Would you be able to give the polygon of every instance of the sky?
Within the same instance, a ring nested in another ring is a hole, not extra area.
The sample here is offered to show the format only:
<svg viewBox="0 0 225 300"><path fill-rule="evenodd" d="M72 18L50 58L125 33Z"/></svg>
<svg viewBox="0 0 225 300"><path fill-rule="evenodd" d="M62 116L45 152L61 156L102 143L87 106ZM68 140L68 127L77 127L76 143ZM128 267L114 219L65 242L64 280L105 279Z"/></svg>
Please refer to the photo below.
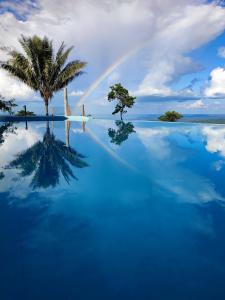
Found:
<svg viewBox="0 0 225 300"><path fill-rule="evenodd" d="M40 0L33 1L27 0L4 1L0 0L0 47L6 46L15 48L22 51L17 40L22 34L26 36L38 35L42 37L46 35L53 41L56 50L63 41L69 46L75 46L70 59L80 59L88 62L83 75L73 81L68 87L70 107L73 113L80 113L80 108L83 103L87 112L93 114L107 114L112 112L114 104L107 101L107 95L111 85L120 82L128 89L131 94L137 97L135 105L129 112L133 114L142 114L161 113L172 109L186 114L225 113L225 8L224 1L178 0L64 0L62 6L62 1ZM39 94L32 91L17 80L11 77L4 71L0 69L0 93L7 98L14 97L20 105L26 104L30 110L43 109L43 104ZM51 105L58 112L63 105L63 92L58 92L51 101ZM4 62L7 58L4 52L0 50L0 60Z"/></svg>

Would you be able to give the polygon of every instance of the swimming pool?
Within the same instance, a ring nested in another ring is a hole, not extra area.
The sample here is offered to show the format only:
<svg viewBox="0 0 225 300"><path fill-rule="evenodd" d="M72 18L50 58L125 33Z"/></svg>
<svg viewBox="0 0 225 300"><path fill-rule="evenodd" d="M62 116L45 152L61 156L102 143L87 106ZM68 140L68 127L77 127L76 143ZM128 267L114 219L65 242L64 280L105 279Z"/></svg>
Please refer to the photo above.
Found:
<svg viewBox="0 0 225 300"><path fill-rule="evenodd" d="M225 299L225 291L225 129L225 125L146 122L124 122L109 120L93 120L85 124L74 122L29 122L27 130L24 123L0 124L0 236L1 240L0 255L0 300L70 299L82 300L91 299L149 299Z"/></svg>

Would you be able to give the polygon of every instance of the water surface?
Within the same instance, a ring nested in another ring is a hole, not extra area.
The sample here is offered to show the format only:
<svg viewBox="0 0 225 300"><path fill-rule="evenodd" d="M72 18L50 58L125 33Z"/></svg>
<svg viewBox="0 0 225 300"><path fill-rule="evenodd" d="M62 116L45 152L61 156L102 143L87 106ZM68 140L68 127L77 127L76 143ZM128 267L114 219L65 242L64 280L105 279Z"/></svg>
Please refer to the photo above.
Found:
<svg viewBox="0 0 225 300"><path fill-rule="evenodd" d="M30 122L27 131L24 123L8 124L0 124L0 237L1 241L0 254L0 299L4 300L75 299L79 300L94 299L140 299L144 300L155 299L225 299L225 183L225 126L219 125L146 122L124 122L109 120L93 120L86 124L58 122L46 124L45 122Z"/></svg>

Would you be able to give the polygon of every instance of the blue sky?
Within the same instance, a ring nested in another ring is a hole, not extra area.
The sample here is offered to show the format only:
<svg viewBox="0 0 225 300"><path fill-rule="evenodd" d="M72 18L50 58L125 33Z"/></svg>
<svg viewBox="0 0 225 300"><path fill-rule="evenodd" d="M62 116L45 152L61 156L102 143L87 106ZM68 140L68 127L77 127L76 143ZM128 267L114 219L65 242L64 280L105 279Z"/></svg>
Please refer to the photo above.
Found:
<svg viewBox="0 0 225 300"><path fill-rule="evenodd" d="M7 46L19 48L18 39L21 34L28 35L36 34L42 36L46 35L53 39L56 49L63 40L69 46L74 44L75 48L71 58L79 58L88 62L85 74L76 80L68 87L70 95L69 99L72 110L79 111L81 104L84 103L89 113L111 113L113 104L107 103L107 94L111 85L120 81L132 94L137 96L136 104L130 113L161 113L168 109L174 109L184 113L223 113L225 109L225 43L225 9L222 1L176 0L116 0L112 1L104 0L79 0L75 2L71 0L65 0L63 7L60 0L18 1L0 1L0 46ZM22 106L25 102L32 109L43 107L40 97L1 70L0 75L0 93L7 97L14 97ZM51 106L58 108L63 104L63 93L59 92L52 100ZM0 51L0 60L7 59L4 53Z"/></svg>

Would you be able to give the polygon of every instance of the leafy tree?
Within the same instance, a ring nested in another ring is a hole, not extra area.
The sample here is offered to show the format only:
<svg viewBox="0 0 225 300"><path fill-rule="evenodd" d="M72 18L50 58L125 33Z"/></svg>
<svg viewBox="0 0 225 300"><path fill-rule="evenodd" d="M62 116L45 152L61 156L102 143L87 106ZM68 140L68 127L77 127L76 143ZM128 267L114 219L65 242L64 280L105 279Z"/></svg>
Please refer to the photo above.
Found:
<svg viewBox="0 0 225 300"><path fill-rule="evenodd" d="M15 103L15 99L6 100L1 94L0 96L0 110L5 111L3 112L8 112L9 114L13 114L13 107L15 107L18 105Z"/></svg>
<svg viewBox="0 0 225 300"><path fill-rule="evenodd" d="M120 113L121 121L122 119L123 114L127 112L125 109L126 108L130 108L134 105L136 97L134 97L130 96L128 90L123 87L120 83L119 83L110 87L111 91L108 94L108 101L110 102L114 100L117 100L118 102L116 105L115 110L111 113L113 114Z"/></svg>
<svg viewBox="0 0 225 300"><path fill-rule="evenodd" d="M53 47L53 42L46 37L42 39L35 35L32 37L21 36L19 41L24 51L24 54L14 50L6 50L10 58L7 62L1 63L1 67L27 85L33 90L39 92L45 103L46 115L48 115L48 107L50 99L52 98L54 93L60 90L66 86L76 77L83 73L81 70L85 67L86 63L79 60L74 60L66 64L67 59L73 48L73 47L66 48L63 42L55 55Z"/></svg>
<svg viewBox="0 0 225 300"><path fill-rule="evenodd" d="M19 111L15 114L18 116L35 116L35 113L31 111L26 110L25 112L25 109L23 109Z"/></svg>
<svg viewBox="0 0 225 300"><path fill-rule="evenodd" d="M110 128L108 130L108 135L111 139L111 143L116 143L114 144L120 145L126 140L127 140L130 134L135 132L133 124L130 122L125 123L122 121L116 121L115 123L118 128L117 130Z"/></svg>
<svg viewBox="0 0 225 300"><path fill-rule="evenodd" d="M22 177L29 176L33 174L33 178L31 182L31 187L34 189L41 188L55 187L59 182L60 174L62 174L68 184L70 182L70 178L77 179L69 165L79 168L87 167L89 165L83 160L84 156L80 154L73 149L65 145L62 141L55 138L54 134L50 132L49 126L47 126L46 132L44 136L43 135L43 140L36 143L31 147L21 153L18 154L15 160L14 160L5 168L15 168L21 170L20 174Z"/></svg>
<svg viewBox="0 0 225 300"><path fill-rule="evenodd" d="M175 111L167 111L165 114L159 117L159 120L163 121L174 122L182 118L183 117L182 114L179 113Z"/></svg>

